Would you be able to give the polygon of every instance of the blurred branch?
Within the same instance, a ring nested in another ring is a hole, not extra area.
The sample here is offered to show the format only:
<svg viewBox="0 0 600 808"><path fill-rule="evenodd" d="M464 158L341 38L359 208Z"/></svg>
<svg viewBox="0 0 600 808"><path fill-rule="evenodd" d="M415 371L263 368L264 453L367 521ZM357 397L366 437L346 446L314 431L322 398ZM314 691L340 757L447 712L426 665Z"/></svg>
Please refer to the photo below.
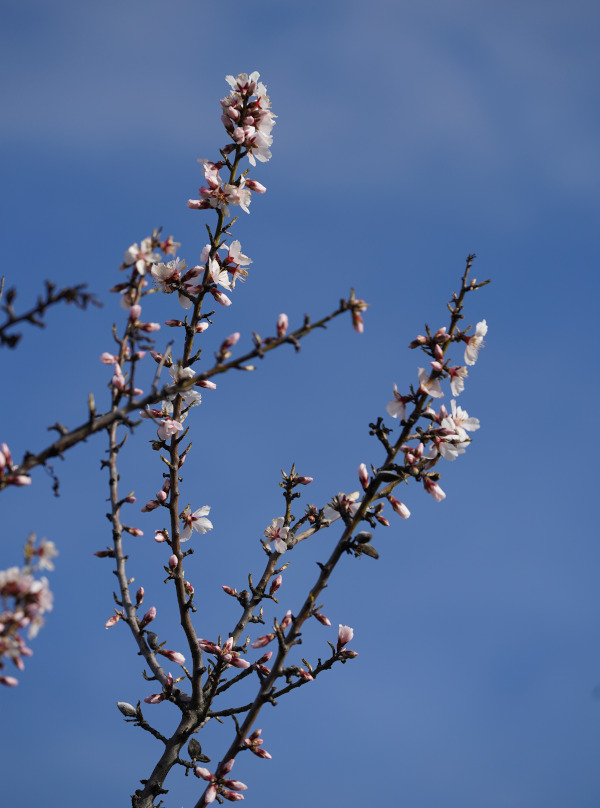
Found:
<svg viewBox="0 0 600 808"><path fill-rule="evenodd" d="M4 303L0 308L5 314L5 320L0 326L0 345L5 345L11 348L15 348L22 337L22 333L13 333L9 334L6 332L19 323L29 323L40 328L44 328L45 324L42 318L47 310L53 305L63 302L68 304L72 303L84 311L90 304L101 308L102 304L92 293L84 291L87 284L82 284L57 290L53 283L45 281L45 296L39 296L37 304L27 312L20 314L16 313L13 304L17 295L16 288L9 288L4 295ZM4 290L5 279L3 276L0 282L0 300L1 302Z"/></svg>

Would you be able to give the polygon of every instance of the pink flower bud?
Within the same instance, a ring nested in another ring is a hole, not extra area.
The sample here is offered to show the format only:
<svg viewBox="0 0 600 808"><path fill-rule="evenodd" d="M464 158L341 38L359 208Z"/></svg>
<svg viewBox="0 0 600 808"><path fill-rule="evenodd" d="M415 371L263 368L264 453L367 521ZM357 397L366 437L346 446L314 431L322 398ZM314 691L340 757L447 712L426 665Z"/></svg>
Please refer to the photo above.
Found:
<svg viewBox="0 0 600 808"><path fill-rule="evenodd" d="M194 591L195 591L193 586L189 581L185 580L184 581L184 588L187 595L191 597L194 595Z"/></svg>
<svg viewBox="0 0 600 808"><path fill-rule="evenodd" d="M203 322L198 323L195 328L195 333L202 333L208 329L209 325L209 323L205 321L201 321Z"/></svg>
<svg viewBox="0 0 600 808"><path fill-rule="evenodd" d="M126 497L125 497L123 501L124 503L133 504L136 502L136 497L132 494L131 494Z"/></svg>
<svg viewBox="0 0 600 808"><path fill-rule="evenodd" d="M130 320L135 321L139 319L142 310L141 305L135 304L130 307L129 312L129 316Z"/></svg>
<svg viewBox="0 0 600 808"><path fill-rule="evenodd" d="M302 668L299 668L297 672L300 677L306 681L313 681L314 677L307 671Z"/></svg>
<svg viewBox="0 0 600 808"><path fill-rule="evenodd" d="M142 602L144 597L145 592L143 587L141 587L137 590L136 595L136 606L140 606Z"/></svg>
<svg viewBox="0 0 600 808"><path fill-rule="evenodd" d="M156 500L149 500L141 510L143 512L150 512L159 507L160 503Z"/></svg>
<svg viewBox="0 0 600 808"><path fill-rule="evenodd" d="M233 589L230 587L226 585L222 585L222 588L225 592L227 594L234 597L237 597L238 593L237 594L237 589L233 588Z"/></svg>
<svg viewBox="0 0 600 808"><path fill-rule="evenodd" d="M100 361L105 364L113 364L118 361L118 357L115 356L107 352L103 352L100 357Z"/></svg>
<svg viewBox="0 0 600 808"><path fill-rule="evenodd" d="M274 595L278 590L281 586L282 582L282 576L280 573L272 582L269 590L269 594Z"/></svg>
<svg viewBox="0 0 600 808"><path fill-rule="evenodd" d="M161 328L160 324L155 322L149 322L143 324L139 326L140 330L146 333L153 333L157 331Z"/></svg>
<svg viewBox="0 0 600 808"><path fill-rule="evenodd" d="M232 769L236 760L232 758L227 761L218 767L217 774L220 778L224 775L229 773Z"/></svg>
<svg viewBox="0 0 600 808"><path fill-rule="evenodd" d="M112 627L122 618L122 614L116 614L112 616L105 622L105 628L108 629Z"/></svg>
<svg viewBox="0 0 600 808"><path fill-rule="evenodd" d="M257 193L265 193L267 189L264 185L257 181L249 179L246 179L245 186L251 190Z"/></svg>
<svg viewBox="0 0 600 808"><path fill-rule="evenodd" d="M266 653L257 661L256 665L257 664L262 664L269 661L274 653L270 651ZM259 732L260 734L260 731L256 731Z"/></svg>
<svg viewBox="0 0 600 808"><path fill-rule="evenodd" d="M174 554L170 556L168 564L171 571L175 570L177 568L178 564L178 560L177 555Z"/></svg>
<svg viewBox="0 0 600 808"><path fill-rule="evenodd" d="M150 704L156 704L162 702L165 698L164 693L154 694L145 698L143 702Z"/></svg>
<svg viewBox="0 0 600 808"><path fill-rule="evenodd" d="M193 200L191 199L187 201L187 207L190 209L206 209L210 207L210 204L205 200Z"/></svg>
<svg viewBox="0 0 600 808"><path fill-rule="evenodd" d="M10 483L17 486L21 487L30 485L32 481L30 477L26 475L15 475L10 478Z"/></svg>
<svg viewBox="0 0 600 808"><path fill-rule="evenodd" d="M153 605L143 617L138 628L142 629L155 619L157 612L156 608Z"/></svg>
<svg viewBox="0 0 600 808"><path fill-rule="evenodd" d="M422 335L418 335L415 340L414 340L409 344L409 348L413 349L425 344L428 342L428 338Z"/></svg>
<svg viewBox="0 0 600 808"><path fill-rule="evenodd" d="M213 296L216 301L223 306L230 306L232 302L225 294L221 292L215 287L211 287L209 291Z"/></svg>
<svg viewBox="0 0 600 808"><path fill-rule="evenodd" d="M164 324L169 327L181 327L184 325L183 321L176 319L170 319L164 322Z"/></svg>
<svg viewBox="0 0 600 808"><path fill-rule="evenodd" d="M289 626L292 622L292 615L291 610L288 610L285 615L282 621L281 620L280 629L284 632Z"/></svg>
<svg viewBox="0 0 600 808"><path fill-rule="evenodd" d="M359 479L364 491L368 487L369 481L369 475L365 464L361 463L358 468L358 473Z"/></svg>
<svg viewBox="0 0 600 808"><path fill-rule="evenodd" d="M209 770L204 767L196 766L194 770L194 774L198 777L210 782L214 781L214 777Z"/></svg>
<svg viewBox="0 0 600 808"><path fill-rule="evenodd" d="M321 624L327 627L331 626L331 621L325 615L321 613L316 612L312 614Z"/></svg>
<svg viewBox="0 0 600 808"><path fill-rule="evenodd" d="M157 500L162 503L166 501L168 494L166 491L162 490L157 493Z"/></svg>
<svg viewBox="0 0 600 808"><path fill-rule="evenodd" d="M181 653L174 651L163 649L159 649L157 653L161 654L176 664L183 665L185 662L185 657Z"/></svg>
<svg viewBox="0 0 600 808"><path fill-rule="evenodd" d="M216 389L217 387L216 383L213 382L205 379L202 379L197 382L196 382L195 386L197 386L206 389Z"/></svg>
<svg viewBox="0 0 600 808"><path fill-rule="evenodd" d="M5 685L6 686L13 687L18 685L18 681L15 677L9 676L0 676L0 683Z"/></svg>
<svg viewBox="0 0 600 808"><path fill-rule="evenodd" d="M303 485L307 485L313 482L314 478L309 476L299 476L295 479L297 483Z"/></svg>
<svg viewBox="0 0 600 808"><path fill-rule="evenodd" d="M410 512L406 505L405 505L394 497L392 496L388 496L388 500L392 507L395 512L404 519L408 519L410 516Z"/></svg>
<svg viewBox="0 0 600 808"><path fill-rule="evenodd" d="M143 536L143 532L141 529L134 527L127 526L123 526L123 530L131 535L138 537Z"/></svg>
<svg viewBox="0 0 600 808"><path fill-rule="evenodd" d="M426 492L432 495L437 502L441 502L446 496L445 492L434 481L427 477L423 477L423 481Z"/></svg>
<svg viewBox="0 0 600 808"><path fill-rule="evenodd" d="M279 315L277 322L277 335L280 339L282 337L286 334L288 327L289 323L287 315L283 313Z"/></svg>
<svg viewBox="0 0 600 808"><path fill-rule="evenodd" d="M225 339L222 344L220 350L222 352L226 351L230 348L237 344L241 336L239 332L234 332Z"/></svg>
<svg viewBox="0 0 600 808"><path fill-rule="evenodd" d="M155 533L155 538L154 536L155 541L159 543L164 542L168 539L167 538L163 530L156 530Z"/></svg>
<svg viewBox="0 0 600 808"><path fill-rule="evenodd" d="M273 633L265 635L260 637L249 646L255 649L264 647L274 639L276 635Z"/></svg>

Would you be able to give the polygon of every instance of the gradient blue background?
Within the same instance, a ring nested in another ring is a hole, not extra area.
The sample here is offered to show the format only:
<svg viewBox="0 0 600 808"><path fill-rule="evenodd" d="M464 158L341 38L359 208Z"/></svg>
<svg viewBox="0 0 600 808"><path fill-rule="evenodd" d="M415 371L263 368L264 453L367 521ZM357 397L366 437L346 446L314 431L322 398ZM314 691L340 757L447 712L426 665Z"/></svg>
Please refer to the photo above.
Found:
<svg viewBox="0 0 600 808"><path fill-rule="evenodd" d="M3 351L2 438L16 455L45 446L51 422L74 426L85 420L88 391L105 408L110 372L96 358L111 347L110 324L123 314L107 289L118 280L123 251L159 225L184 244L180 254L193 264L205 242L205 214L185 209L203 179L196 157L216 158L223 140L218 100L228 92L224 74L260 70L278 116L272 161L251 174L269 188L234 229L252 263L250 276L204 338L208 357L231 331L268 335L282 310L296 327L305 312L325 314L353 287L371 303L360 338L345 320L306 340L299 356L286 348L264 360L256 373L224 377L194 414L194 448L185 472L184 503L212 505L213 532L196 539L187 570L198 594L200 636L226 635L238 615L237 604L220 592L223 583L242 589L248 570L260 570L259 538L271 519L283 513L277 474L292 463L315 479L304 500L322 505L339 490L356 490L358 463L378 463L382 456L366 425L383 412L395 381L402 389L415 379L420 357L405 347L427 322L436 328L447 322L445 301L456 286L468 252L478 253L475 274L494 283L468 300L467 321L488 320L488 342L459 402L483 423L466 455L442 469L447 500L438 505L416 485L404 493L413 518L376 531L381 561L348 559L324 596L324 610L333 622L353 625L358 658L265 710L259 721L272 762L241 756L234 773L248 784L247 804L265 807L404 805L413 808L595 808L600 804L600 704L593 694L600 680L600 552L597 527L598 445L595 427L598 282L598 5L592 2L437 0L414 2L190 2L6 2L2 4L2 179L3 273L28 305L47 277L61 284L85 282L106 302L102 311L54 310L42 335L28 328L18 352ZM54 500L49 477L38 468L31 488L2 494L1 567L20 563L19 548L30 530L55 541L61 553L50 579L57 601L17 688L0 690L2 802L16 808L44 803L77 806L123 805L154 764L160 745L148 735L123 723L114 702L140 700L157 688L145 683L126 628L103 629L112 608L110 563L92 557L110 541L102 436L57 460L62 497ZM162 521L131 507L129 520L147 535L128 540L132 574L159 610L156 629L169 647L185 652L162 571L167 551L151 540ZM338 535L335 528L294 551L281 593L281 610L295 609ZM122 465L122 491L135 490L141 505L160 487L162 468L148 444L154 431L141 426ZM167 807L191 806L200 793L198 781L175 774L168 779ZM212 726L199 740L215 762L229 745L231 726ZM315 660L336 632L314 624L301 650ZM162 704L144 710L165 733L174 726L178 711ZM159 297L146 307L153 320L178 315L176 300Z"/></svg>

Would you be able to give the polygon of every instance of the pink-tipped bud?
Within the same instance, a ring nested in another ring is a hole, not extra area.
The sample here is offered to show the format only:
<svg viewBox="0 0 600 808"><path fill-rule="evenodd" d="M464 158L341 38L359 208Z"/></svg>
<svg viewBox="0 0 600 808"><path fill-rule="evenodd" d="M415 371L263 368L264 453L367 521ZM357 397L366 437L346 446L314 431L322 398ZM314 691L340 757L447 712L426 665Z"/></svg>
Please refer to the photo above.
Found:
<svg viewBox="0 0 600 808"><path fill-rule="evenodd" d="M308 681L312 681L315 679L314 678L309 672L302 668L299 668L297 671L298 674L303 680Z"/></svg>
<svg viewBox="0 0 600 808"><path fill-rule="evenodd" d="M164 531L160 530L156 530L154 540L159 543L165 542L167 539L167 537Z"/></svg>
<svg viewBox="0 0 600 808"><path fill-rule="evenodd" d="M321 624L327 627L331 626L331 621L324 614L316 612L314 612L313 615Z"/></svg>
<svg viewBox="0 0 600 808"><path fill-rule="evenodd" d="M257 193L265 193L267 189L264 185L257 181L249 179L246 179L245 186L251 190Z"/></svg>
<svg viewBox="0 0 600 808"><path fill-rule="evenodd" d="M123 526L123 530L131 535L138 537L143 536L143 532L141 529L134 527L127 526Z"/></svg>
<svg viewBox="0 0 600 808"><path fill-rule="evenodd" d="M410 510L401 502L392 496L388 496L388 500L392 507L395 512L404 519L408 519L410 516Z"/></svg>
<svg viewBox="0 0 600 808"><path fill-rule="evenodd" d="M129 319L132 321L136 321L139 319L142 310L141 305L135 304L130 307L129 312Z"/></svg>
<svg viewBox="0 0 600 808"><path fill-rule="evenodd" d="M139 325L140 330L146 333L153 333L158 331L161 327L159 323L153 322L150 322Z"/></svg>
<svg viewBox="0 0 600 808"><path fill-rule="evenodd" d="M113 364L118 361L118 357L115 356L107 352L103 352L100 357L100 361L105 364Z"/></svg>
<svg viewBox="0 0 600 808"><path fill-rule="evenodd" d="M276 635L273 633L265 635L260 637L249 646L253 648L258 649L264 647L274 639Z"/></svg>
<svg viewBox="0 0 600 808"><path fill-rule="evenodd" d="M279 315L277 322L277 335L280 339L282 337L286 334L288 327L289 323L287 315L283 313Z"/></svg>
<svg viewBox="0 0 600 808"><path fill-rule="evenodd" d="M131 494L126 497L125 497L123 501L124 503L133 504L136 502L136 497L132 494Z"/></svg>
<svg viewBox="0 0 600 808"><path fill-rule="evenodd" d="M18 685L18 681L15 677L9 676L0 676L0 684L11 687L14 687Z"/></svg>
<svg viewBox="0 0 600 808"><path fill-rule="evenodd" d="M209 323L205 321L201 321L203 322L198 323L195 328L195 333L202 333L208 329L209 325Z"/></svg>
<svg viewBox="0 0 600 808"><path fill-rule="evenodd" d="M360 483L364 490L366 490L369 484L369 476L366 465L363 463L361 463L358 468L358 474Z"/></svg>
<svg viewBox="0 0 600 808"><path fill-rule="evenodd" d="M298 476L296 479L296 483L302 485L307 485L313 482L314 478L309 476Z"/></svg>
<svg viewBox="0 0 600 808"><path fill-rule="evenodd" d="M280 573L272 582L269 590L269 594L274 595L278 590L281 586L282 582L282 576Z"/></svg>
<svg viewBox="0 0 600 808"><path fill-rule="evenodd" d="M102 551L99 551L94 553L95 556L101 558L115 558L115 553L113 548Z"/></svg>
<svg viewBox="0 0 600 808"><path fill-rule="evenodd" d="M434 348L434 354L436 358L436 359L441 360L443 359L444 355L442 347L438 344L436 344Z"/></svg>
<svg viewBox="0 0 600 808"><path fill-rule="evenodd" d="M157 500L161 503L165 502L168 496L167 492L163 490L162 490L157 493Z"/></svg>
<svg viewBox="0 0 600 808"><path fill-rule="evenodd" d="M185 664L185 657L180 653L175 651L163 649L159 649L157 652L176 664L182 665Z"/></svg>
<svg viewBox="0 0 600 808"><path fill-rule="evenodd" d="M379 514L376 514L375 517L379 523L385 526L389 527L391 525L390 524L389 520L385 517Z"/></svg>
<svg viewBox="0 0 600 808"><path fill-rule="evenodd" d="M183 321L176 319L170 319L164 322L164 324L169 327L180 327L184 326L184 325Z"/></svg>
<svg viewBox="0 0 600 808"><path fill-rule="evenodd" d="M186 593L189 597L193 597L195 591L193 586L189 581L185 580L184 581L184 589Z"/></svg>
<svg viewBox="0 0 600 808"><path fill-rule="evenodd" d="M170 556L168 564L171 571L174 571L177 567L179 562L178 561L177 555L174 554Z"/></svg>
<svg viewBox="0 0 600 808"><path fill-rule="evenodd" d="M291 610L288 610L285 615L280 625L280 630L285 631L289 627L293 619Z"/></svg>
<svg viewBox="0 0 600 808"><path fill-rule="evenodd" d="M215 287L211 287L209 291L213 296L213 297L220 305L225 306L229 306L233 303L225 294L221 292Z"/></svg>
<svg viewBox="0 0 600 808"><path fill-rule="evenodd" d="M216 389L217 387L216 383L213 382L205 379L202 379L197 382L196 382L195 386L197 386L206 389Z"/></svg>
<svg viewBox="0 0 600 808"><path fill-rule="evenodd" d="M273 651L268 651L270 652L265 653L255 664L259 665L269 661L273 655Z"/></svg>
<svg viewBox="0 0 600 808"><path fill-rule="evenodd" d="M12 484L21 487L30 485L32 481L30 477L26 475L14 475L8 480Z"/></svg>
<svg viewBox="0 0 600 808"><path fill-rule="evenodd" d="M414 340L409 344L409 348L413 349L423 345L427 343L428 342L428 338L422 335L418 335L415 340Z"/></svg>
<svg viewBox="0 0 600 808"><path fill-rule="evenodd" d="M141 510L143 512L150 512L159 507L160 503L156 500L149 500Z"/></svg>
<svg viewBox="0 0 600 808"><path fill-rule="evenodd" d="M209 201L205 200L197 200L189 199L187 202L187 207L190 209L206 209L210 207Z"/></svg>
<svg viewBox="0 0 600 808"><path fill-rule="evenodd" d="M108 629L114 626L118 621L122 619L122 615L120 614L116 614L112 616L104 623L106 629Z"/></svg>
<svg viewBox="0 0 600 808"><path fill-rule="evenodd" d="M238 332L234 332L225 339L222 344L220 350L222 352L224 352L235 345L236 345L240 338L241 334Z"/></svg>
<svg viewBox="0 0 600 808"><path fill-rule="evenodd" d="M223 777L223 775L228 774L232 769L235 763L235 759L231 758L219 766L217 770L217 774L219 777Z"/></svg>
<svg viewBox="0 0 600 808"><path fill-rule="evenodd" d="M143 601L144 596L145 592L143 587L141 587L137 590L136 595L136 606L140 606Z"/></svg>
<svg viewBox="0 0 600 808"><path fill-rule="evenodd" d="M233 597L237 597L238 593L236 588L232 588L226 585L222 585L222 589L223 589L225 593Z"/></svg>
<svg viewBox="0 0 600 808"><path fill-rule="evenodd" d="M152 606L143 617L138 628L142 629L155 619L157 612L156 607Z"/></svg>

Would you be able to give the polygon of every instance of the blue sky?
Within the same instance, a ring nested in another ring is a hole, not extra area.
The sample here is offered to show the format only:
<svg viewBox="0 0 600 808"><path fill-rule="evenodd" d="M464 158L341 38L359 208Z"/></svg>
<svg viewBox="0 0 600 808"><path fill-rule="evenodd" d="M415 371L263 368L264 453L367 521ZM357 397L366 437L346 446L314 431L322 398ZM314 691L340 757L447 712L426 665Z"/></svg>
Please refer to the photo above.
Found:
<svg viewBox="0 0 600 808"><path fill-rule="evenodd" d="M48 442L47 426L58 420L72 427L85 420L88 391L105 407L108 374L96 357L111 348L110 324L122 314L110 294L125 249L160 225L182 243L181 256L195 263L205 242L205 215L185 209L203 179L196 157L216 158L223 139L218 100L227 93L224 75L259 69L277 114L272 160L251 174L269 188L236 226L235 235L253 260L249 279L207 334L208 355L234 330L248 348L252 330L270 334L281 310L298 326L304 313L326 314L351 287L371 303L362 337L343 320L306 340L299 356L282 350L264 360L256 373L224 378L194 414L196 433L183 496L196 507L209 503L215 530L196 541L191 573L199 595L198 632L209 639L227 633L237 614L234 602L219 593L224 582L242 589L247 571L259 569L261 531L283 509L277 475L295 461L300 472L315 477L305 500L322 504L339 491L357 489L356 466L381 460L367 424L383 413L395 382L402 388L415 381L420 357L406 347L423 326L446 324L445 301L456 286L468 252L478 253L474 274L493 283L468 300L467 321L488 320L487 344L459 402L483 424L464 457L442 469L447 500L437 505L416 486L405 492L412 519L376 531L380 562L348 560L323 599L330 620L354 626L357 659L291 695L258 719L273 761L240 759L235 774L248 784L247 803L265 806L401 804L416 808L597 808L600 704L592 695L600 680L600 553L595 505L598 481L597 435L574 424L580 406L589 420L598 384L593 362L599 294L597 244L599 202L598 9L594 2L480 1L243 3L176 2L29 3L3 5L1 170L4 269L22 304L32 302L46 277L62 284L86 282L105 302L103 310L50 312L44 334L27 330L18 353L3 352L2 435L17 456ZM56 602L17 688L0 690L5 800L17 808L50 798L67 806L123 804L156 760L156 741L123 723L114 702L136 702L150 693L125 628L103 629L112 607L110 567L91 555L109 542L102 438L95 438L57 462L63 497L54 499L46 473L34 471L32 488L3 493L1 568L18 563L21 543L31 531L55 541L61 553L51 580ZM163 548L153 543L154 515L132 516L147 535L131 542L131 570L160 612L160 634L184 652L162 577ZM283 608L297 609L335 535L297 547L279 599ZM156 492L161 474L142 426L123 466L123 485L143 502ZM172 775L167 806L192 805L199 793L197 780ZM207 730L204 751L217 761L230 742L229 726ZM331 633L317 625L306 635L302 653L325 654ZM164 703L146 711L167 732L177 716ZM157 319L176 315L164 300L153 302Z"/></svg>

